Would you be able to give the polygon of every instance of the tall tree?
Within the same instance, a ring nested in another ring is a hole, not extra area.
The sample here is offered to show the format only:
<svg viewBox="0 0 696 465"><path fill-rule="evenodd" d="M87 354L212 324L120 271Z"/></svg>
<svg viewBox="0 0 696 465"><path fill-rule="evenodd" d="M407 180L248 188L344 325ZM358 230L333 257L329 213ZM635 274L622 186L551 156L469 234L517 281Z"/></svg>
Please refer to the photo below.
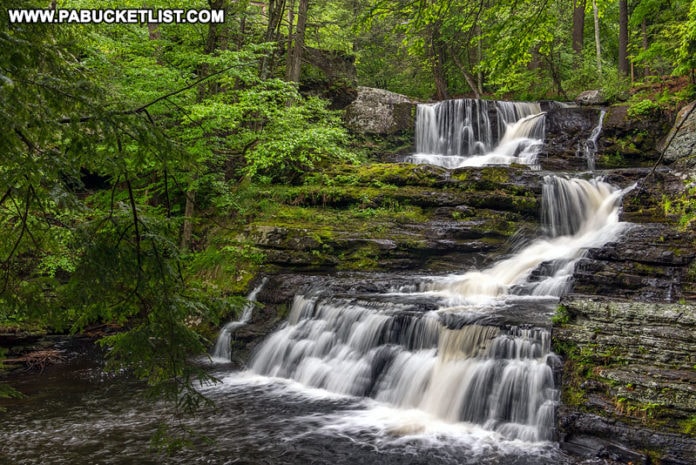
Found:
<svg viewBox="0 0 696 465"><path fill-rule="evenodd" d="M619 0L619 30L618 53L618 71L621 76L624 77L628 76L629 72L628 47L629 41L629 34L628 27L629 21L628 4L628 0Z"/></svg>
<svg viewBox="0 0 696 465"><path fill-rule="evenodd" d="M572 42L572 46L576 56L581 56L583 51L584 39L584 28L586 4L586 0L573 0L573 19Z"/></svg>
<svg viewBox="0 0 696 465"><path fill-rule="evenodd" d="M597 0L592 0L593 13L594 27L594 32L596 55L596 63L598 72L601 73L602 71L602 56L601 45L600 32L599 11L597 3Z"/></svg>
<svg viewBox="0 0 696 465"><path fill-rule="evenodd" d="M292 39L288 44L287 80L293 82L300 82L302 57L304 49L307 20L309 4L309 0L299 0L297 16L297 23L294 34L289 34Z"/></svg>
<svg viewBox="0 0 696 465"><path fill-rule="evenodd" d="M267 16L266 29L262 40L267 43L276 43L275 47L261 59L260 66L260 78L265 79L272 75L275 67L275 61L281 39L281 31L282 19L285 13L286 5L286 0L269 0L267 3Z"/></svg>

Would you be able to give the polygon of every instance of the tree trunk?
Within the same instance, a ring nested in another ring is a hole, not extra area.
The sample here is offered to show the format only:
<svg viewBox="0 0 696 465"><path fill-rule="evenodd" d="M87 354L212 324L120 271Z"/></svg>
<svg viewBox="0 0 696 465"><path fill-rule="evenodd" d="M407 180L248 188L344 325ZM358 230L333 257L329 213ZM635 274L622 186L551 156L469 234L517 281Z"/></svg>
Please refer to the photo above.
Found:
<svg viewBox="0 0 696 465"><path fill-rule="evenodd" d="M192 220L194 213L196 191L192 189L186 193L186 202L185 206L183 230L181 238L181 243L180 247L182 251L189 250L192 236L192 229L193 227Z"/></svg>
<svg viewBox="0 0 696 465"><path fill-rule="evenodd" d="M287 75L288 81L298 82L299 84L301 72L301 65L304 47L304 39L307 20L307 15L309 3L309 0L300 0L297 15L297 24L292 47L289 51L288 70Z"/></svg>
<svg viewBox="0 0 696 465"><path fill-rule="evenodd" d="M288 32L286 52L286 80L291 82L291 70L293 58L294 48L294 36L293 31L294 27L295 15L294 11L295 7L295 0L290 0L288 11Z"/></svg>
<svg viewBox="0 0 696 465"><path fill-rule="evenodd" d="M264 36L264 42L275 42L279 44L280 40L280 29L282 18L285 12L286 0L270 0L267 7L268 16L267 27ZM273 72L275 65L276 52L278 47L275 47L269 55L264 55L260 63L259 72L261 79L265 79Z"/></svg>
<svg viewBox="0 0 696 465"><path fill-rule="evenodd" d="M582 55L584 43L584 30L585 14L586 0L574 0L573 5L573 19L572 42L573 49L578 58Z"/></svg>
<svg viewBox="0 0 696 465"><path fill-rule="evenodd" d="M600 36L599 23L599 19L597 1L593 0L593 8L594 26L595 44L596 50L597 70L601 75L602 69L602 64Z"/></svg>
<svg viewBox="0 0 696 465"><path fill-rule="evenodd" d="M449 50L451 56L455 64L462 74L465 80L473 92L476 99L480 99L481 95L478 88L477 82L475 82L474 77L471 73L469 73L464 65L457 55L455 51L451 46Z"/></svg>
<svg viewBox="0 0 696 465"><path fill-rule="evenodd" d="M627 77L629 72L628 49L628 4L627 0L619 0L619 37L618 60L618 70L621 77Z"/></svg>

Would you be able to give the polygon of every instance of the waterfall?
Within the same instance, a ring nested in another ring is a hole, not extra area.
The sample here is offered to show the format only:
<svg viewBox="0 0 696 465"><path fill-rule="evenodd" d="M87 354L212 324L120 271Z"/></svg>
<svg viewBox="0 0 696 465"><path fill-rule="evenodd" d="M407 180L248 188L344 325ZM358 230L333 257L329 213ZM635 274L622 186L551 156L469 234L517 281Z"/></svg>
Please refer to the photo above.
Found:
<svg viewBox="0 0 696 465"><path fill-rule="evenodd" d="M432 105L418 105L416 121L416 145L418 153L452 155L463 155L484 154L490 151L493 140L492 130L489 118L489 106L486 100L461 99L459 100L448 100Z"/></svg>
<svg viewBox="0 0 696 465"><path fill-rule="evenodd" d="M513 293L533 295L560 296L565 293L576 262L588 248L598 247L617 238L626 225L619 222L619 200L627 190L619 190L600 180L567 179L555 176L545 176L542 194L542 217L544 236L535 240L509 258L502 260L485 270L469 272L463 275L452 276L442 282L430 284L432 290L449 292L455 300L485 300ZM527 278L543 264L547 264L547 275L539 281L531 281Z"/></svg>
<svg viewBox="0 0 696 465"><path fill-rule="evenodd" d="M404 411L416 409L423 413L419 424L402 424L390 432L407 434L427 429L421 424L430 420L474 424L510 440L547 441L553 438L555 409L560 395L554 384L552 365L558 362L550 349L550 334L547 329L516 324L491 324L476 316L478 311L499 312L505 305L499 296L560 296L567 288L574 265L587 249L615 239L624 227L618 220L618 201L624 192L604 182L545 176L543 190L543 236L487 269L439 279L416 287L422 290L397 291L381 299L339 296L320 293L296 296L286 323L263 343L253 356L250 366L253 372L267 376L292 379L308 387L324 389L338 394L368 398ZM438 310L424 311L405 296L439 296ZM541 268L547 271L533 278L533 272Z"/></svg>
<svg viewBox="0 0 696 465"><path fill-rule="evenodd" d="M554 411L558 395L553 383L553 373L548 361L551 356L549 331L514 327L504 329L470 324L459 329L447 329L435 312L418 315L398 311L398 305L375 306L365 302L332 298L314 300L298 295L293 303L292 316L284 327L271 336L254 357L251 369L260 374L294 379L304 385L352 396L363 396L404 409L414 408L448 422L470 422L498 432L507 438L529 441L548 440L552 438Z"/></svg>
<svg viewBox="0 0 696 465"><path fill-rule="evenodd" d="M406 159L410 162L432 164L449 168L468 166L505 165L516 163L537 166L537 155L543 143L545 128L545 114L538 103L520 102L492 102L474 99L459 99L430 104L418 105L416 119L416 153ZM491 115L494 115L494 125L491 121Z"/></svg>
<svg viewBox="0 0 696 465"><path fill-rule="evenodd" d="M231 345L230 347L232 333L238 328L245 325L250 321L253 311L258 293L261 291L267 280L265 276L260 283L251 291L247 297L247 301L243 308L241 317L237 320L231 321L224 325L219 333L210 358L217 363L228 363L231 359Z"/></svg>
<svg viewBox="0 0 696 465"><path fill-rule="evenodd" d="M587 166L588 170L593 171L595 170L595 158L597 150L597 141L601 132L606 112L605 110L601 110L598 123L593 129L589 138L585 141L584 148L584 156L587 162Z"/></svg>

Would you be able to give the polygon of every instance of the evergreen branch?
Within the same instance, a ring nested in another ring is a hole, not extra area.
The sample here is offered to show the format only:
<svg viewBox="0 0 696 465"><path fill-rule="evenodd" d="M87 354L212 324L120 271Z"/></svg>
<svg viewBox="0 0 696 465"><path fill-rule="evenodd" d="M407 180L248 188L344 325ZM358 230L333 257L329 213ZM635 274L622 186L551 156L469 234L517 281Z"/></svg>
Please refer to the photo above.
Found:
<svg viewBox="0 0 696 465"><path fill-rule="evenodd" d="M138 271L139 275L143 272L142 266L141 241L141 236L139 226L139 220L137 212L137 208L130 180L126 172L125 177L130 203L133 219L134 231L135 239L136 255L138 267Z"/></svg>

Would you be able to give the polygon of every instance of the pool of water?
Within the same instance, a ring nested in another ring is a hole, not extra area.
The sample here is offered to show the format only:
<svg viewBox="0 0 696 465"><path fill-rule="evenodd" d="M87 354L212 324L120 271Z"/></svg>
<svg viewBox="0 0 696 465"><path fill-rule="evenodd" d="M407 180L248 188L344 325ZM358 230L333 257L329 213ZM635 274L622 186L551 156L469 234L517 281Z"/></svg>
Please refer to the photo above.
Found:
<svg viewBox="0 0 696 465"><path fill-rule="evenodd" d="M425 417L422 411L397 409L370 399L335 395L323 390L310 389L293 382L230 370L224 366L213 367L213 374L222 381L201 389L214 403L194 416L179 418L172 414L170 405L147 398L142 385L124 376L107 375L93 359L81 357L65 365L51 367L43 373L16 375L13 384L28 397L6 404L7 410L0 414L0 464L158 464L457 464L535 465L573 463L551 442L530 443L505 440L493 432L465 423L446 423ZM176 434L187 431L192 443L167 455L151 447L151 438L163 424Z"/></svg>

